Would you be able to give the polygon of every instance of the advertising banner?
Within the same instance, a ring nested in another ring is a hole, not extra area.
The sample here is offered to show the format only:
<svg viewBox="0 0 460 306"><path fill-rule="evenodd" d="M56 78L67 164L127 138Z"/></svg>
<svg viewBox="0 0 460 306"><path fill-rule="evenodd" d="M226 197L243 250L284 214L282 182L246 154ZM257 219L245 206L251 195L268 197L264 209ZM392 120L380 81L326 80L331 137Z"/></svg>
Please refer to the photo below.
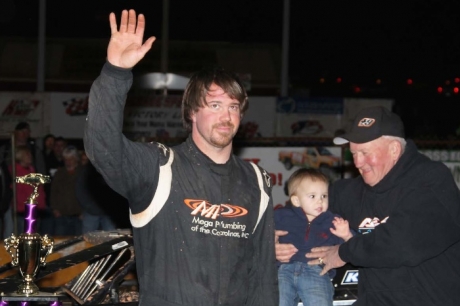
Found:
<svg viewBox="0 0 460 306"><path fill-rule="evenodd" d="M439 161L445 164L449 168L458 187L460 188L460 150L442 150L436 149L438 150L420 150L418 151L435 161Z"/></svg>
<svg viewBox="0 0 460 306"><path fill-rule="evenodd" d="M186 131L182 128L180 108L180 96L168 96L164 98L161 96L140 96L130 95L126 103L124 118L124 131L127 137L135 140L139 140L162 136L165 137L177 137L182 135ZM88 93L50 93L51 111L51 133L57 136L61 136L65 138L83 138L84 129L88 108Z"/></svg>
<svg viewBox="0 0 460 306"><path fill-rule="evenodd" d="M321 138L331 138L348 127L355 117L356 113L362 108L371 106L380 105L391 109L394 100L384 99L366 99L344 98L290 98L278 98L276 106L276 136L281 137L298 137Z"/></svg>
<svg viewBox="0 0 460 306"><path fill-rule="evenodd" d="M2 92L0 95L0 138L9 138L14 130L17 123L24 121L29 123L31 130L32 137L36 137L43 134L45 129L44 119L43 121L45 102L48 98L48 94L44 93L22 92Z"/></svg>
<svg viewBox="0 0 460 306"><path fill-rule="evenodd" d="M270 138L275 136L276 112L275 113L276 105L276 97L253 97L249 96L249 107L244 116L240 126L239 134L247 139L249 138L266 137Z"/></svg>
<svg viewBox="0 0 460 306"><path fill-rule="evenodd" d="M330 138L348 126L358 110L364 107L374 105L382 105L391 109L393 101L386 99L376 99L328 98L280 99L276 97L266 97L256 96L249 98L249 107L241 122L238 136L246 139L261 137L267 138L276 137L315 137ZM31 125L33 137L40 137L47 133L51 133L67 138L82 138L88 107L88 93L62 93L58 92L40 93L5 92L0 94L0 108L2 112L0 119L0 134L8 134L13 130L16 123L22 121L28 121ZM170 138L184 137L187 133L182 126L181 111L181 95L172 95L164 96L151 93L144 94L136 93L130 93L126 105L124 119L124 131L127 137L134 140L140 140L152 138Z"/></svg>
<svg viewBox="0 0 460 306"><path fill-rule="evenodd" d="M186 136L187 132L182 125L181 103L182 95L171 95L165 96L150 94L130 94L127 100L124 115L124 132L127 137L134 140L143 140L151 138L173 138ZM62 93L54 92L46 95L51 109L49 117L45 122L50 122L50 132L58 136L69 138L82 138L88 107L88 93ZM275 133L275 111L276 97L249 97L249 107L241 123L239 135L246 138L263 137L273 137ZM4 100L13 100L9 98Z"/></svg>
<svg viewBox="0 0 460 306"><path fill-rule="evenodd" d="M344 103L342 98L304 98L300 99L292 98L286 98L284 99L278 99L276 109L276 136L281 137L333 137L335 132L342 127L342 116L344 112Z"/></svg>
<svg viewBox="0 0 460 306"><path fill-rule="evenodd" d="M51 115L51 125L50 132L56 136L60 136L66 138L77 138L75 139L83 138L84 128L88 107L88 93L64 93L55 92L50 93Z"/></svg>
<svg viewBox="0 0 460 306"><path fill-rule="evenodd" d="M130 95L127 101L124 114L124 124L123 131L128 138L135 140L143 140L156 137L167 138L182 137L187 134L182 124L181 103L182 95L174 95L162 96L150 94L144 95Z"/></svg>
<svg viewBox="0 0 460 306"><path fill-rule="evenodd" d="M332 182L341 177L341 147L245 147L234 152L243 160L251 161L265 169L271 176L273 203L275 207L280 206L284 206L288 200L286 183L292 173L301 167L319 169L330 178Z"/></svg>
<svg viewBox="0 0 460 306"><path fill-rule="evenodd" d="M138 96L129 97L126 105L124 121L124 133L129 139L167 138L185 137L188 133L183 127L182 122L181 103L182 99L182 95L170 95L165 97L150 95ZM241 122L238 135L245 138L270 137L274 137L275 123L275 111L276 97L249 97L249 107L244 116Z"/></svg>

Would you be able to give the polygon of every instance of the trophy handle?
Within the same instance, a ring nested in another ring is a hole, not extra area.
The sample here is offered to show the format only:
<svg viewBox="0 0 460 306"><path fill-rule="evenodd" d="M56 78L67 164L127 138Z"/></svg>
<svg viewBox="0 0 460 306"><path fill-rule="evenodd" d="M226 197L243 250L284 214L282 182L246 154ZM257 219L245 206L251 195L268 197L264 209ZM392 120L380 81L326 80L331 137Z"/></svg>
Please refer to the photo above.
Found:
<svg viewBox="0 0 460 306"><path fill-rule="evenodd" d="M4 241L4 245L7 251L11 256L12 260L11 262L12 266L17 266L19 261L18 260L18 255L17 251L19 243L19 239L13 234L12 233L11 237L5 239Z"/></svg>
<svg viewBox="0 0 460 306"><path fill-rule="evenodd" d="M43 268L46 264L46 259L48 255L52 253L52 251L54 244L54 239L45 234L42 238L41 252L42 256L40 258L40 263Z"/></svg>

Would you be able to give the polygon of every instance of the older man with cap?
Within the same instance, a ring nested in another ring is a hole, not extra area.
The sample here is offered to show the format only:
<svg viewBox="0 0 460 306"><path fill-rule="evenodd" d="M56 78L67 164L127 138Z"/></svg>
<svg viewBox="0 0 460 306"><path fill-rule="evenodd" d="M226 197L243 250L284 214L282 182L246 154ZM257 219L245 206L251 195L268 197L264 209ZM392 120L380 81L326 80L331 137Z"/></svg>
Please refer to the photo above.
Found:
<svg viewBox="0 0 460 306"><path fill-rule="evenodd" d="M399 116L382 107L374 107L360 110L349 132L334 139L334 143L340 145L348 143L356 166L361 175L357 178L340 180L331 185L329 192L329 202L331 211L339 214L348 220L351 227L361 233L339 246L315 248L305 256L313 259L308 263L314 265L323 264L322 274L333 268L341 267L347 262L359 267L358 301L353 305L398 305L458 305L460 301L460 192L448 168L440 162L434 162L419 152L413 141L405 140L403 124ZM286 260L296 251L293 246L277 244L277 259Z"/></svg>

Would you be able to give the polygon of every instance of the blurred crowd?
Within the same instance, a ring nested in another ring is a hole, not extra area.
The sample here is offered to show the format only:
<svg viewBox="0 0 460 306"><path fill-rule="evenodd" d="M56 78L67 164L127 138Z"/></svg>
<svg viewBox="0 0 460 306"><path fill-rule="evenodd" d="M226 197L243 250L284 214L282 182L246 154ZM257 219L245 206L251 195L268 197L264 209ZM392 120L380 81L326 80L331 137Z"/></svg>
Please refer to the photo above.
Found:
<svg viewBox="0 0 460 306"><path fill-rule="evenodd" d="M88 159L84 150L70 143L64 138L49 134L39 140L32 139L30 125L26 122L21 122L16 125L13 138L0 147L0 235L3 239L9 237L14 233L18 235L24 232L25 204L33 191L33 186L15 183L14 177L23 176L32 173L38 173L51 176L51 183L40 185L38 189L39 196L36 200L37 216L37 232L42 235L47 234L51 236L77 236L94 231L109 231L121 228L129 227L129 212L126 199L121 196L110 188Z"/></svg>

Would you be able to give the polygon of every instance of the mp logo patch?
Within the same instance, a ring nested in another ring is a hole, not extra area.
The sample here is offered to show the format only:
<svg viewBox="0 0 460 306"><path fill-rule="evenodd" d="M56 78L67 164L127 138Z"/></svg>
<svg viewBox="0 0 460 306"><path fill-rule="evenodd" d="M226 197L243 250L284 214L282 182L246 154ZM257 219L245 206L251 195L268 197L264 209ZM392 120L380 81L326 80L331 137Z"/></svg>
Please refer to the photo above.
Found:
<svg viewBox="0 0 460 306"><path fill-rule="evenodd" d="M375 122L376 120L372 118L364 118L360 120L358 126L361 127L368 127L372 126Z"/></svg>

